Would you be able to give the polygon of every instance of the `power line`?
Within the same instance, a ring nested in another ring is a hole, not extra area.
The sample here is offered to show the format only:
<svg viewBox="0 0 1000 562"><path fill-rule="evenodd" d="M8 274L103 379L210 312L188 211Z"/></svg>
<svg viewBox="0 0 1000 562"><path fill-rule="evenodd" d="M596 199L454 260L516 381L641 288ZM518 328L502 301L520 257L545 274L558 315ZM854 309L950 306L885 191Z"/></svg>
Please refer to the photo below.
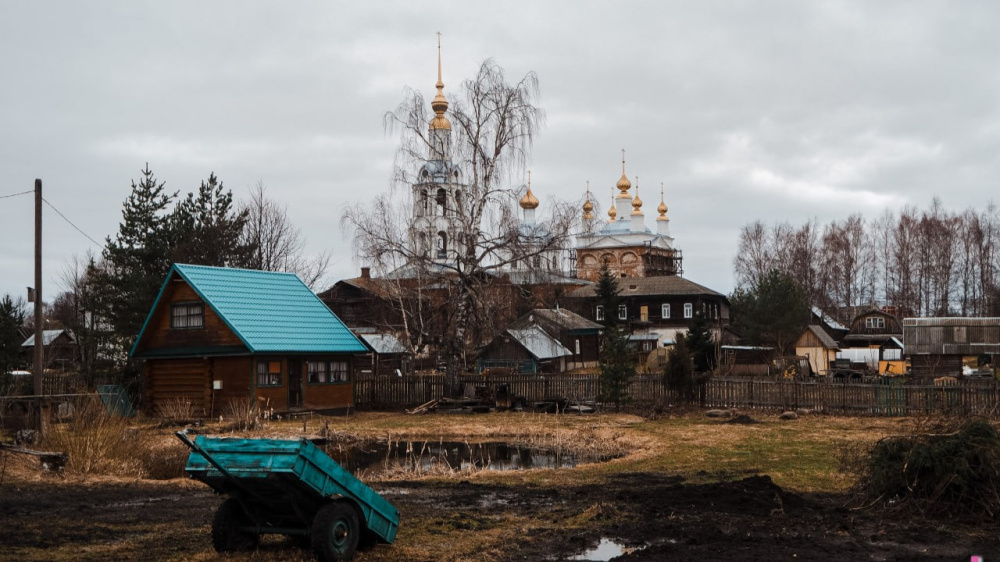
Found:
<svg viewBox="0 0 1000 562"><path fill-rule="evenodd" d="M8 195L0 196L0 199L8 198L27 194L34 193L34 190L28 190L30 191L19 192L21 193L16 193Z"/></svg>
<svg viewBox="0 0 1000 562"><path fill-rule="evenodd" d="M96 241L88 235L67 218L66 216L51 204L48 200L43 197L42 200L70 225L86 238L96 245L103 248L104 245Z"/></svg>

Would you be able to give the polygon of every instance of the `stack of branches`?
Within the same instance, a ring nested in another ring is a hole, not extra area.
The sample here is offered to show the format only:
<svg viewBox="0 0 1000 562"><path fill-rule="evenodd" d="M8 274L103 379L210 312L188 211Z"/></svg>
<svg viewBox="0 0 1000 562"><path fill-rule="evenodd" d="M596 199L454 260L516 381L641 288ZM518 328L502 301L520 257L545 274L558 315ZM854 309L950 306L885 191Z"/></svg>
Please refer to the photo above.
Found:
<svg viewBox="0 0 1000 562"><path fill-rule="evenodd" d="M865 457L856 458L855 466L858 478L855 488L858 500L871 507L878 506L889 507L935 517L987 516L994 517L1000 514L1000 434L987 420L972 420L938 427L936 431L883 438L874 445Z"/></svg>

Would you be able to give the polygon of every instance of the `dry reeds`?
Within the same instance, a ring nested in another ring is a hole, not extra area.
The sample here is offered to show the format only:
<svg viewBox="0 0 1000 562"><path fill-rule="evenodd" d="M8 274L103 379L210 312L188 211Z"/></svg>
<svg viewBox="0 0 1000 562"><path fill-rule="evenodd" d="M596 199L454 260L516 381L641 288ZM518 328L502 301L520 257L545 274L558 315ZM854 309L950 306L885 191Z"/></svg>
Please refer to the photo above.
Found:
<svg viewBox="0 0 1000 562"><path fill-rule="evenodd" d="M139 433L128 428L128 419L110 414L96 395L80 398L74 403L73 414L66 423L53 425L43 444L50 450L67 453L66 471L82 474L101 474L140 477L143 473L140 457L136 450L140 445Z"/></svg>
<svg viewBox="0 0 1000 562"><path fill-rule="evenodd" d="M191 399L185 398L173 398L175 399L164 400L158 403L157 407L159 415L167 420L178 422L184 422L193 419L194 415L194 410Z"/></svg>

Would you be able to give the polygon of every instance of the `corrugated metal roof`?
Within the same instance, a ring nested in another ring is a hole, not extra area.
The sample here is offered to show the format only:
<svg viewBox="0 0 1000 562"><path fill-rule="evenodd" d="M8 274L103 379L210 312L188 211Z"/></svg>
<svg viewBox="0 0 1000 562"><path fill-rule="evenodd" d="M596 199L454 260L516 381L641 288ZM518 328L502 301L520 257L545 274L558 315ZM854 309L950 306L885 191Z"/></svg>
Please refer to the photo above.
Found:
<svg viewBox="0 0 1000 562"><path fill-rule="evenodd" d="M404 354L409 353L409 349L395 336L391 334L375 333L363 333L358 336L373 349L377 354Z"/></svg>
<svg viewBox="0 0 1000 562"><path fill-rule="evenodd" d="M844 326L830 316L824 311L817 306L813 306L812 309L813 314L832 329L837 330L849 331L849 328Z"/></svg>
<svg viewBox="0 0 1000 562"><path fill-rule="evenodd" d="M178 264L174 264L147 320L147 325L165 289L175 273L185 280L234 332L252 352L300 352L363 353L368 350L295 274L288 273ZM133 355L146 328L145 324L133 348Z"/></svg>
<svg viewBox="0 0 1000 562"><path fill-rule="evenodd" d="M931 317L929 318L906 318L902 321L904 326L922 326L926 327L937 326L1000 326L1000 318L994 317L977 317L973 318L967 317Z"/></svg>
<svg viewBox="0 0 1000 562"><path fill-rule="evenodd" d="M508 329L507 332L530 353L539 360L551 359L566 356L572 356L572 352L567 349L556 340L552 338L543 330L537 326L532 326L525 329Z"/></svg>
<svg viewBox="0 0 1000 562"><path fill-rule="evenodd" d="M76 341L71 332L63 329L58 329L56 330L43 330L43 346L47 346L53 343L53 341L65 332L71 341ZM22 343L22 347L33 347L35 344L35 335L33 334Z"/></svg>

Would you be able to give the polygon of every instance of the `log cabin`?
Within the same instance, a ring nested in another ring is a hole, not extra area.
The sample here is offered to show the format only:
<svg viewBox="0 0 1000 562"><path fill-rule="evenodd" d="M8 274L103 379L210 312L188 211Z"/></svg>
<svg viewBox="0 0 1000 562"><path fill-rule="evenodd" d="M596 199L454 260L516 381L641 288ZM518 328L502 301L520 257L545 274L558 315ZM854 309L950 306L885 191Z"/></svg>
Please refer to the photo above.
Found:
<svg viewBox="0 0 1000 562"><path fill-rule="evenodd" d="M228 404L240 399L277 412L304 410L339 410L353 406L353 355L368 350L295 274L287 273L175 264L169 272L129 355L144 360L144 402L154 411L161 411L178 401L190 405L193 414L213 417L225 412Z"/></svg>

